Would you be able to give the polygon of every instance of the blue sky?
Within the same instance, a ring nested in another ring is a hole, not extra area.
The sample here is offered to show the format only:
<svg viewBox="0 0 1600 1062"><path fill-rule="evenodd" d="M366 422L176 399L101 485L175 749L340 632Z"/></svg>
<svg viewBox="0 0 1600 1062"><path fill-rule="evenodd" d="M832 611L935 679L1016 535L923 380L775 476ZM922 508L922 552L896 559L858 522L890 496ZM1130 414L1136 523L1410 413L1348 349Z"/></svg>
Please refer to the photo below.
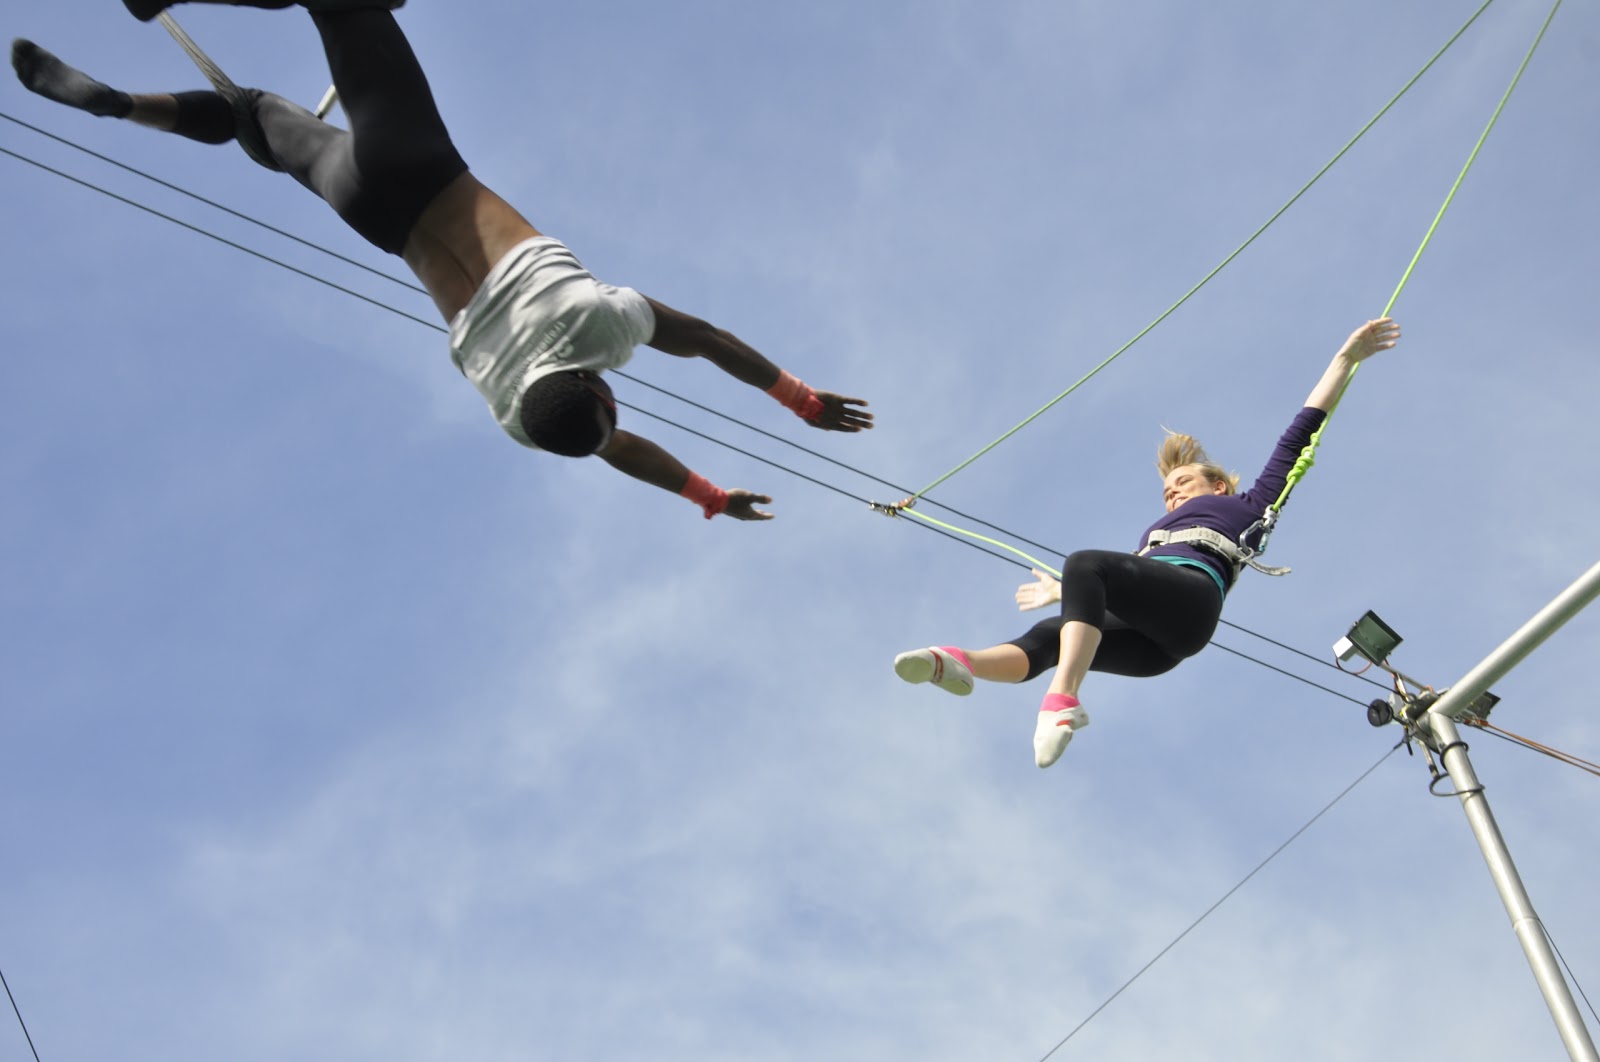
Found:
<svg viewBox="0 0 1600 1062"><path fill-rule="evenodd" d="M1023 630L1011 593L1027 573L633 412L623 418L718 483L772 493L773 523L714 521L601 465L528 454L505 438L432 332L5 157L0 219L7 414L0 422L4 594L0 596L0 962L44 1059L1037 1059L1392 744L1354 705L1214 649L1154 681L1092 676L1083 693L1095 723L1048 772L1031 765L1030 735L1042 687L984 686L964 701L894 679L893 654L925 643L994 644ZM812 384L869 398L880 428L864 437L821 436L714 368L641 351L627 371L902 484L926 484L1071 383L1172 303L1300 187L1474 11L1474 3L894 2L442 5L417 0L401 12L461 149L478 174L595 271L727 327ZM1404 342L1360 372L1272 546L1290 578L1246 577L1225 618L1319 655L1367 607L1406 635L1397 664L1436 685L1452 682L1596 560L1591 407L1597 388L1600 135L1592 95L1600 12L1566 5L1396 308ZM1366 140L1214 282L1091 384L933 495L1056 549L1127 548L1160 509L1153 458L1163 425L1197 434L1220 461L1251 476L1345 334L1382 308L1549 7L1500 0ZM1423 763L1399 752L1073 1039L1059 1057L1264 1060L1555 1054L1560 1046L1459 808L1427 796ZM1538 910L1591 995L1600 987L1600 923L1591 898L1600 819L1593 778L1484 736L1471 749ZM240 155L69 112L10 87L0 110L375 265L396 270L301 189ZM6 26L128 90L199 87L184 55L108 1L8 7ZM1500 685L1499 725L1596 760L1592 659L1600 617L1583 614ZM192 7L181 20L234 77L314 103L328 77L304 14ZM0 143L421 315L428 303L3 122ZM621 380L618 396L880 501L891 493ZM1217 639L1365 700L1372 688L1228 630ZM0 1024L0 1058L24 1058L21 1030Z"/></svg>

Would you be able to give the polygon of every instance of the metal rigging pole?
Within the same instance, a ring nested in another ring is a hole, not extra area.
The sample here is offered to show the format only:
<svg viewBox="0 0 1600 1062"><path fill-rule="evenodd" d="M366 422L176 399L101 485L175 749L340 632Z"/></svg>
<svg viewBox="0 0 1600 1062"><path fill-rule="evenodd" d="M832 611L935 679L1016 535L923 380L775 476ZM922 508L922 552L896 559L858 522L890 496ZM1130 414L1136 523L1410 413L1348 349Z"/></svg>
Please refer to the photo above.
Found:
<svg viewBox="0 0 1600 1062"><path fill-rule="evenodd" d="M1524 887L1460 737L1456 721L1467 716L1485 717L1497 699L1487 691L1557 630L1600 595L1600 566L1599 562L1542 609L1452 687L1438 695L1427 689L1415 696L1405 690L1406 677L1386 666L1386 657L1401 639L1369 611L1334 648L1344 659L1360 654L1394 675L1398 693L1387 701L1375 701L1369 708L1369 720L1378 726L1396 720L1442 759L1534 975L1570 1057L1576 1062L1600 1062L1596 1048L1558 965L1554 951Z"/></svg>

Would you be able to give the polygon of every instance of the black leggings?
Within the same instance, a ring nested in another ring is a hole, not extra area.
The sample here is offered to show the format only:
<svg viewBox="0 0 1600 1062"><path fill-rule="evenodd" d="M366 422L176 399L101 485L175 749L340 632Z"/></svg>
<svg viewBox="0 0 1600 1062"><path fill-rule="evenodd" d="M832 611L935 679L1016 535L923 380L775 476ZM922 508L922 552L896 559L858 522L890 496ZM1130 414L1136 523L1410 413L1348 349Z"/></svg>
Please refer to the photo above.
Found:
<svg viewBox="0 0 1600 1062"><path fill-rule="evenodd" d="M259 93L254 110L271 152L285 170L327 202L360 235L386 252L400 253L421 213L450 182L468 169L444 126L425 76L405 37L388 9L312 12L350 128L348 132L324 123L302 107L269 93Z"/></svg>
<svg viewBox="0 0 1600 1062"><path fill-rule="evenodd" d="M1082 621L1102 630L1102 639L1090 670L1133 677L1147 677L1165 673L1206 646L1220 618L1223 600L1215 580L1200 570L1119 552L1088 550L1068 555L1063 566L1061 615L1042 621L1010 643L1028 654L1028 681L1060 663L1060 629L1068 621Z"/></svg>

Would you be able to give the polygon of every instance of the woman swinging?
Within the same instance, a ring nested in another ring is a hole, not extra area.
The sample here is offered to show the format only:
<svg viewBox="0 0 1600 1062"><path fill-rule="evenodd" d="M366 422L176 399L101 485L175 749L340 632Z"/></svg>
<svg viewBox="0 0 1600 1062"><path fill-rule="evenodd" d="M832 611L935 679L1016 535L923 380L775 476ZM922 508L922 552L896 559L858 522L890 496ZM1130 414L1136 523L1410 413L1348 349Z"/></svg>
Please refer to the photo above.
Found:
<svg viewBox="0 0 1600 1062"><path fill-rule="evenodd" d="M1161 675L1208 644L1238 571L1235 562L1218 550L1222 543L1237 542L1281 492L1297 457L1334 406L1354 366L1397 343L1401 330L1389 317L1365 323L1349 336L1276 446L1264 470L1247 492L1237 494L1238 478L1213 463L1192 436L1169 434L1156 462L1163 477L1165 515L1144 532L1138 555L1089 549L1066 556L1060 582L1035 569L1039 581L1019 587L1015 598L1023 611L1060 601L1061 615L1043 621L1010 642L975 651L944 645L903 652L894 661L895 672L908 683L930 682L958 696L971 693L974 678L1011 683L1028 681L1054 666L1056 670L1037 717L1034 744L1036 765L1048 768L1090 719L1077 697L1088 670L1135 677ZM1222 537L1213 544L1197 541L1206 531Z"/></svg>

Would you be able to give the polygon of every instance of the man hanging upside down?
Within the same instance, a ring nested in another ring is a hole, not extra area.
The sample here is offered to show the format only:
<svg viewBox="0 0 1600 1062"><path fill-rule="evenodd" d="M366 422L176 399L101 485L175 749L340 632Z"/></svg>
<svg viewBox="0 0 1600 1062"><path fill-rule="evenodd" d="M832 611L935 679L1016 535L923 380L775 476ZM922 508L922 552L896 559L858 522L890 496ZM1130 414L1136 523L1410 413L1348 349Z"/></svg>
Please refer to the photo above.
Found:
<svg viewBox="0 0 1600 1062"><path fill-rule="evenodd" d="M651 441L616 427L616 404L601 372L625 365L639 343L679 357L704 357L740 381L762 389L816 428L853 433L873 426L865 401L813 390L729 333L629 289L596 281L562 243L543 234L469 172L443 124L424 73L391 13L404 0L196 0L262 8L305 7L317 27L350 130L334 128L288 100L257 90L245 90L241 111L216 91L129 95L96 81L27 40L13 42L12 63L22 84L37 94L96 115L122 118L209 144L250 137L281 168L323 199L364 239L405 259L448 323L453 361L486 399L502 428L520 444L564 456L598 455L614 468L699 503L708 519L720 512L741 520L770 520L767 496L715 487ZM150 21L177 0L123 0L130 13Z"/></svg>

